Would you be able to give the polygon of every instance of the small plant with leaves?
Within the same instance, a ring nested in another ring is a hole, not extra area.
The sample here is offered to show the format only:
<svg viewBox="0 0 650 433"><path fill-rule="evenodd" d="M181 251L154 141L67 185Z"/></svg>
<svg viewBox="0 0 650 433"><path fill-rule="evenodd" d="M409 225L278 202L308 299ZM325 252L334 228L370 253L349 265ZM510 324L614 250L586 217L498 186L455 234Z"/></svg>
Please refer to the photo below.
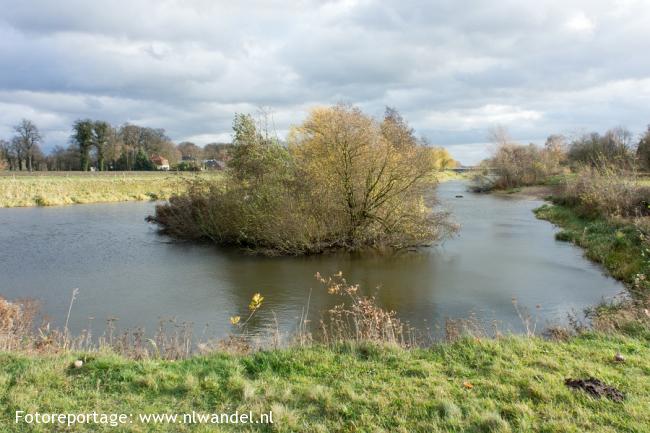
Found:
<svg viewBox="0 0 650 433"><path fill-rule="evenodd" d="M238 315L231 316L230 321L231 325L239 329L243 333L246 329L249 322L263 305L264 297L259 293L255 293L252 297L250 302L248 306L248 311L249 313L246 319L242 321L242 317Z"/></svg>

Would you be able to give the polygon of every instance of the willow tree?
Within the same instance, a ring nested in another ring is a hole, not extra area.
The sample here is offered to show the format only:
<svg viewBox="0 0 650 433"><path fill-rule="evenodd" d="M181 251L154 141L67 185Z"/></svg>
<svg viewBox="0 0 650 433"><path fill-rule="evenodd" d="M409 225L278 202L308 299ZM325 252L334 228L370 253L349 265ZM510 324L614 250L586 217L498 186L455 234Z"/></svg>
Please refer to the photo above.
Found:
<svg viewBox="0 0 650 433"><path fill-rule="evenodd" d="M431 219L433 215L422 200L423 186L427 184L427 178L434 168L432 153L426 148L419 145L412 130L395 110L389 108L382 122L378 122L362 113L358 108L341 105L331 107L314 109L303 124L293 129L290 138L290 150L295 157L297 166L302 170L301 178L312 188L314 196L322 197L329 205L328 213L343 219L345 231L344 243L353 247L358 245L386 241L396 244L412 244L437 239L439 226Z"/></svg>

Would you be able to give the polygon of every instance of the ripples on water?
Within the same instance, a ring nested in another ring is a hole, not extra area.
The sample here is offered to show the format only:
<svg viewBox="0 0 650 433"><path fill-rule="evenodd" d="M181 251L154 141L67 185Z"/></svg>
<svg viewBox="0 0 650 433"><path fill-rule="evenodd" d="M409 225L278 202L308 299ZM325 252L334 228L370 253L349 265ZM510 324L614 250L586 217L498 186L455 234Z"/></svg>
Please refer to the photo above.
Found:
<svg viewBox="0 0 650 433"><path fill-rule="evenodd" d="M276 314L283 331L288 332L297 322L311 292L310 319L317 324L321 313L333 302L312 276L317 272L325 274L343 271L348 281L360 283L367 293L373 293L384 308L396 310L402 318L415 326L435 330L448 318L466 317L473 312L487 320L498 320L504 330L521 330L521 323L512 305L512 297L535 312L535 305L542 305L537 312L539 325L565 320L568 312L577 311L623 291L621 285L603 274L600 268L584 259L580 249L554 240L554 229L548 222L537 220L531 211L542 202L468 193L463 182L448 182L438 186L439 199L461 225L460 234L438 246L417 252L392 255L362 255L336 254L312 257L254 257L205 245L178 244L158 235L144 219L155 208L152 203L130 203L83 205L49 208L0 209L0 294L8 298L31 297L42 300L44 311L58 324L63 323L72 289L77 287L81 290L70 320L74 331L87 327L89 315L95 318L95 328L103 329L103 321L110 316L117 316L121 327L144 326L152 332L161 317L175 317L180 321L193 321L199 334L207 323L211 334L219 337L230 330L229 316L244 315L252 293L261 292L267 299L254 326L261 330L273 323L272 311Z"/></svg>

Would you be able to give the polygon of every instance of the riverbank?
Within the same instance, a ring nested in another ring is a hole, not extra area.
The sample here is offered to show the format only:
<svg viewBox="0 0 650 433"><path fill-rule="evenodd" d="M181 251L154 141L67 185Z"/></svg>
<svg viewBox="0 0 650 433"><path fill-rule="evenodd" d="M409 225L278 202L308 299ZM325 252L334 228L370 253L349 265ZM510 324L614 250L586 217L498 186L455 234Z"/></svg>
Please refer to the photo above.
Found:
<svg viewBox="0 0 650 433"><path fill-rule="evenodd" d="M643 239L642 234L634 224L623 219L616 221L601 217L591 218L580 217L571 207L555 204L547 204L535 210L536 217L549 221L563 229L555 235L558 240L571 242L583 248L588 258L603 265L612 276L622 281L633 290L641 289L640 276L650 275L650 259L648 255L648 245Z"/></svg>
<svg viewBox="0 0 650 433"><path fill-rule="evenodd" d="M91 173L68 172L62 173L23 175L25 174L0 176L0 207L16 207L47 206L110 202L153 200L165 200L174 194L182 193L186 189L188 180L197 177L217 177L222 175L217 172L200 174L185 172L180 173L160 172L111 172Z"/></svg>
<svg viewBox="0 0 650 433"><path fill-rule="evenodd" d="M211 431L207 426L138 423L137 414L234 412L273 413L273 425L249 425L247 431L310 432L379 431L403 432L464 431L489 432L531 431L602 432L639 432L650 424L650 374L650 347L645 342L619 335L585 334L564 342L552 342L534 338L517 337L492 340L468 339L424 349L409 350L371 344L283 349L245 355L215 354L178 361L134 361L110 354L88 354L33 357L17 354L0 354L3 423L12 427L11 431L50 432L53 426L14 424L15 411L80 413L88 412L133 414L134 420L128 431L166 432ZM625 393L625 401L618 403L568 388L564 383L567 378L584 378L593 376ZM75 431L116 431L113 426L77 425ZM78 358L86 361L78 370L71 364ZM234 431L243 427L230 425L218 431ZM617 351L625 358L623 362L613 361Z"/></svg>

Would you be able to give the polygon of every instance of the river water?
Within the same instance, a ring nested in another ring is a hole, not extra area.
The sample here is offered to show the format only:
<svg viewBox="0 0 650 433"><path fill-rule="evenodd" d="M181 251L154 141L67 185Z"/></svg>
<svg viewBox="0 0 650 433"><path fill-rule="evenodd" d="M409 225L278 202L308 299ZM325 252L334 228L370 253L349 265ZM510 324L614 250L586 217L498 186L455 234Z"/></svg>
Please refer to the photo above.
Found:
<svg viewBox="0 0 650 433"><path fill-rule="evenodd" d="M314 278L316 271L324 275L342 271L348 280L360 284L365 293L375 294L380 305L396 311L403 320L437 335L446 318L464 318L474 315L487 322L496 321L502 331L520 332L523 326L511 300L528 309L540 327L566 321L567 313L576 312L623 291L621 284L603 274L602 269L584 258L579 248L554 240L555 227L534 217L532 211L541 201L469 193L464 182L445 182L438 187L438 197L462 228L457 236L437 246L416 252L386 255L335 254L310 257L257 257L204 245L176 243L156 233L155 227L145 222L145 217L153 212L154 204L145 202L81 205L62 207L0 209L0 295L10 299L29 297L41 300L43 312L59 325L64 322L73 288L80 288L69 322L74 332L92 326L97 335L108 317L117 317L119 328L142 326L152 333L161 319L172 318L193 323L197 332L220 337L230 331L229 316L244 315L251 296L260 291L266 301L253 325L259 331L278 325L282 332L290 332L309 302L309 320L318 324L320 313L336 302Z"/></svg>

